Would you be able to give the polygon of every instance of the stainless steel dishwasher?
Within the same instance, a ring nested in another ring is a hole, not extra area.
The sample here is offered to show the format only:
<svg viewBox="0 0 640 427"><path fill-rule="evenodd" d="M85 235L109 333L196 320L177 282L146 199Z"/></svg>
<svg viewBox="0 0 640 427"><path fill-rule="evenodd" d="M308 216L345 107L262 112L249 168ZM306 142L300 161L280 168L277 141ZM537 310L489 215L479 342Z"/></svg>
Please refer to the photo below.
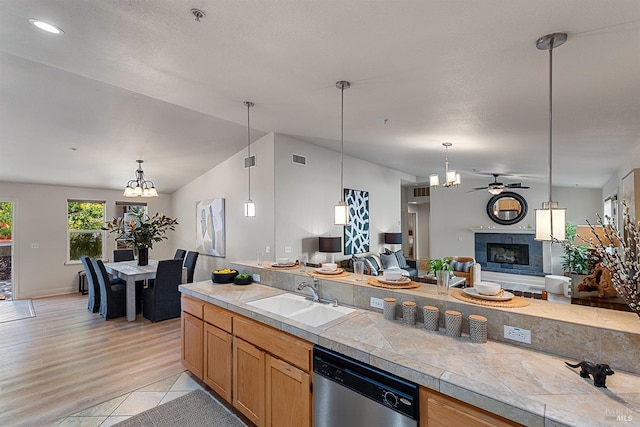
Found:
<svg viewBox="0 0 640 427"><path fill-rule="evenodd" d="M314 427L416 427L418 423L418 386L397 376L319 346L315 346L313 351L314 387Z"/></svg>

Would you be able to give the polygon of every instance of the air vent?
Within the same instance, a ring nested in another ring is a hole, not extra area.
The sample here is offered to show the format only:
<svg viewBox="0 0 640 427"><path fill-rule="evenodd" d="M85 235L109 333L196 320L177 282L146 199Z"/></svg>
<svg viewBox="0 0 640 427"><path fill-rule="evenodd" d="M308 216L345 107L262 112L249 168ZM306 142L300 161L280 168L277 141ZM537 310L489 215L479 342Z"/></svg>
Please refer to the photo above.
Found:
<svg viewBox="0 0 640 427"><path fill-rule="evenodd" d="M300 165L306 166L306 156L299 155L294 153L292 153L292 163Z"/></svg>
<svg viewBox="0 0 640 427"><path fill-rule="evenodd" d="M257 156L253 155L252 156L244 158L244 168L251 168L256 166L256 157Z"/></svg>
<svg viewBox="0 0 640 427"><path fill-rule="evenodd" d="M430 187L414 187L413 190L413 196L414 198L419 197L429 197L430 195Z"/></svg>

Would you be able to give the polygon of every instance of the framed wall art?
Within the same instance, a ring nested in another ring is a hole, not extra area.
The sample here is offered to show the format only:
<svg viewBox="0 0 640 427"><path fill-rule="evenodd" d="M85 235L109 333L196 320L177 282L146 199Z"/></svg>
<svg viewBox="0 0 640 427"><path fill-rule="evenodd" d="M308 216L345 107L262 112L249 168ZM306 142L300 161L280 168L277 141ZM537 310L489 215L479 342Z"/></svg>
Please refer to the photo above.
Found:
<svg viewBox="0 0 640 427"><path fill-rule="evenodd" d="M218 199L206 200L196 202L196 251L202 254L220 257L225 257L225 198L216 198Z"/></svg>
<svg viewBox="0 0 640 427"><path fill-rule="evenodd" d="M344 188L344 198L346 203L349 208L349 224L344 227L344 254L349 255L369 252L370 246L369 211L369 192L367 191L348 189Z"/></svg>

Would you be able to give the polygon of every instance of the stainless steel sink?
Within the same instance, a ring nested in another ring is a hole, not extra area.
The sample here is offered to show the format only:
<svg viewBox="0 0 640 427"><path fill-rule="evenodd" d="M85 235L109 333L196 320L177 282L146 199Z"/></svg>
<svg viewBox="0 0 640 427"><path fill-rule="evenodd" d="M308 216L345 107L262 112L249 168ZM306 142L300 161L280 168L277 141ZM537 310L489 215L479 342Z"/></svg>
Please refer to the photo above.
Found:
<svg viewBox="0 0 640 427"><path fill-rule="evenodd" d="M314 327L320 326L355 311L354 309L343 306L333 306L322 303L315 303L304 297L299 295L291 294L286 293L253 301L246 304L305 324Z"/></svg>

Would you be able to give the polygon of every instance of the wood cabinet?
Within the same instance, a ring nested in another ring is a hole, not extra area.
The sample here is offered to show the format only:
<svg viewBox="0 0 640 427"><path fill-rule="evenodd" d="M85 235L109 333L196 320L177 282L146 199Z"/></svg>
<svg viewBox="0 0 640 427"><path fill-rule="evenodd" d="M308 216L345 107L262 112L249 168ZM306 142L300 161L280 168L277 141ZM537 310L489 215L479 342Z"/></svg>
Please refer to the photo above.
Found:
<svg viewBox="0 0 640 427"><path fill-rule="evenodd" d="M203 313L203 309L204 303L195 299L187 297L182 297L182 306L181 323L182 335L181 358L183 365L190 371L199 378L203 380L203 358L204 354L203 347L204 332Z"/></svg>
<svg viewBox="0 0 640 427"><path fill-rule="evenodd" d="M204 355L203 353L204 364L203 381L217 393L226 400L230 402L232 399L231 393L232 387L232 338L231 334L210 324L204 323Z"/></svg>
<svg viewBox="0 0 640 427"><path fill-rule="evenodd" d="M185 296L182 298L183 348L183 365L200 378L219 395L226 400L258 427L307 427L311 425L312 415L311 373L313 344L278 330L211 304Z"/></svg>
<svg viewBox="0 0 640 427"><path fill-rule="evenodd" d="M294 426L299 427L311 427L311 407L310 390L311 378L309 374L277 358L267 355L266 362L266 427ZM279 398L281 396L290 396L287 400Z"/></svg>
<svg viewBox="0 0 640 427"><path fill-rule="evenodd" d="M468 427L486 427L490 426L505 427L522 426L522 425L509 420L461 401L420 386L420 427L447 427L456 425Z"/></svg>
<svg viewBox="0 0 640 427"><path fill-rule="evenodd" d="M256 347L240 339L236 339L233 354L233 406L243 414L258 427L263 427L265 423L265 353Z"/></svg>

